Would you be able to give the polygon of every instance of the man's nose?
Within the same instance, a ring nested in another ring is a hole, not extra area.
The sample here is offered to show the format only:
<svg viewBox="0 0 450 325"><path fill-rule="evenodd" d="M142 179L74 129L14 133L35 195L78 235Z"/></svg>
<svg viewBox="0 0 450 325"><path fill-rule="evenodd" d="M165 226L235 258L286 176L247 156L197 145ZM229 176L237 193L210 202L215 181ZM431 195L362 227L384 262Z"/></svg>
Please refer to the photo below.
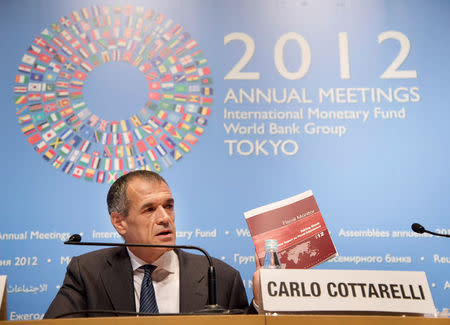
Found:
<svg viewBox="0 0 450 325"><path fill-rule="evenodd" d="M156 210L156 221L159 223L168 223L170 219L170 215L167 212L162 205L159 205Z"/></svg>

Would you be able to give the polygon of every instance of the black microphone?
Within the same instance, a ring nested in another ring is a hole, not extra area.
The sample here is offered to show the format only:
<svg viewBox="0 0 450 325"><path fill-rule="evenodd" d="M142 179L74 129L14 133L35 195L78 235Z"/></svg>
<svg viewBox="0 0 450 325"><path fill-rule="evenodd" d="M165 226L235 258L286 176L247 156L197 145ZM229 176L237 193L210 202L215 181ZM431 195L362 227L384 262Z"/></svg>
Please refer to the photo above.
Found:
<svg viewBox="0 0 450 325"><path fill-rule="evenodd" d="M149 247L169 248L192 249L197 250L201 252L205 255L207 259L209 264L208 271L208 297L207 304L204 309L200 310L199 313L229 313L229 310L222 307L217 304L216 277L215 268L213 265L212 260L210 256L205 250L201 248L196 246L182 245L166 245L148 244L126 243L109 243L87 242L81 242L81 236L78 234L72 234L69 238L64 244L71 245L97 246L132 247Z"/></svg>
<svg viewBox="0 0 450 325"><path fill-rule="evenodd" d="M442 234L430 231L425 229L422 225L417 223L413 223L411 226L411 229L415 232L420 234L424 233L428 233L437 236L445 237L449 238L450 236L450 235L446 234Z"/></svg>

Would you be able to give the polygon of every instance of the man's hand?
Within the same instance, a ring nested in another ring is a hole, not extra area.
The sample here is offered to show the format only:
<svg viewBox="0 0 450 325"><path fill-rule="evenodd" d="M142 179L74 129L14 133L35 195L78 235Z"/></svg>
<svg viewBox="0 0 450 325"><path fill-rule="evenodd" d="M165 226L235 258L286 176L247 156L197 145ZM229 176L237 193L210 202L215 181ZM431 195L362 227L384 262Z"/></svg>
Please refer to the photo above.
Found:
<svg viewBox="0 0 450 325"><path fill-rule="evenodd" d="M260 275L260 271L261 265L258 258L258 257L255 251L255 256L256 270L253 275L253 294L254 298L253 299L254 304L256 304L256 309L260 309L262 305L261 296Z"/></svg>

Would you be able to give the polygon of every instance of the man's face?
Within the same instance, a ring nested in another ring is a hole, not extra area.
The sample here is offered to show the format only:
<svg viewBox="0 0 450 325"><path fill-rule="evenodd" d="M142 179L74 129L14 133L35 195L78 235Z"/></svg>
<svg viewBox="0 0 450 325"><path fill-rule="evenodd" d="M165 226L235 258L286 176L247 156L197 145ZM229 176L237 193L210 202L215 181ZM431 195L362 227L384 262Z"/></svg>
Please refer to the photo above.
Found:
<svg viewBox="0 0 450 325"><path fill-rule="evenodd" d="M174 245L176 236L174 220L174 201L169 187L163 182L156 181L151 183L147 179L135 178L130 181L127 187L127 195L129 202L129 213L123 220L123 230L121 234L127 243L161 244L168 245Z"/></svg>

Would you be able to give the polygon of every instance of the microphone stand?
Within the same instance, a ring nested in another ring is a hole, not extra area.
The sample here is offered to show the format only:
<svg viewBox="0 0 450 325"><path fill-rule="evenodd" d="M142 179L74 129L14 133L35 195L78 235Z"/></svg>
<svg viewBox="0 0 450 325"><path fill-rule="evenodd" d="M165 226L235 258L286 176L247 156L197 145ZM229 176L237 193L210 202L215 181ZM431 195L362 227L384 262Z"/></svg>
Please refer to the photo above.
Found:
<svg viewBox="0 0 450 325"><path fill-rule="evenodd" d="M192 249L197 250L203 253L206 257L208 261L209 265L207 275L208 273L208 298L207 303L204 309L202 309L197 313L216 314L220 314L229 313L230 311L220 306L217 302L216 279L216 273L210 255L203 249L199 247L187 245L165 245L149 244L127 243L108 243L86 242L81 242L81 236L78 234L74 234L63 244L69 245L92 246L101 246L124 247L140 247L169 248Z"/></svg>

